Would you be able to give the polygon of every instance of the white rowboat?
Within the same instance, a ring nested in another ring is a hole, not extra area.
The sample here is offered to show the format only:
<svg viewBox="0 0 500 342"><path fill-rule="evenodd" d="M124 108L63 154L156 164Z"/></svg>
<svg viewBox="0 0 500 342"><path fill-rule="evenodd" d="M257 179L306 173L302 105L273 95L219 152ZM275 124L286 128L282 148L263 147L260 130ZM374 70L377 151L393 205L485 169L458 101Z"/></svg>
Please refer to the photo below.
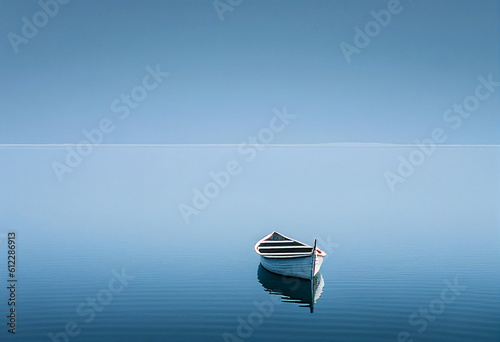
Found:
<svg viewBox="0 0 500 342"><path fill-rule="evenodd" d="M316 247L316 239L313 246L308 245L293 239L287 237L275 231L256 242L254 248L256 253L261 256L261 263L264 268L271 272L287 276L311 280L318 272L326 255L325 252Z"/></svg>

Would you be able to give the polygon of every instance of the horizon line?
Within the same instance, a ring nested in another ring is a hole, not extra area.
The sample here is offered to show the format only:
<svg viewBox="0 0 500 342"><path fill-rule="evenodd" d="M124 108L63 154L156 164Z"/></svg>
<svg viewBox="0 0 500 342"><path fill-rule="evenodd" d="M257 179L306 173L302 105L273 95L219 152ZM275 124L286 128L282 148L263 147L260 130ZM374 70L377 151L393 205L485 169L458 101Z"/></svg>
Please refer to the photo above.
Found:
<svg viewBox="0 0 500 342"><path fill-rule="evenodd" d="M431 144L403 143L389 143L367 142L348 142L326 143L278 143L272 144L228 143L111 143L93 144L89 142L85 144L75 143L26 143L0 144L0 148L28 148L32 147L45 148L55 148L72 147L80 145L92 145L92 147L165 147L228 147L251 146L276 147L413 147L426 146ZM500 147L500 144L433 144L430 146L441 147Z"/></svg>

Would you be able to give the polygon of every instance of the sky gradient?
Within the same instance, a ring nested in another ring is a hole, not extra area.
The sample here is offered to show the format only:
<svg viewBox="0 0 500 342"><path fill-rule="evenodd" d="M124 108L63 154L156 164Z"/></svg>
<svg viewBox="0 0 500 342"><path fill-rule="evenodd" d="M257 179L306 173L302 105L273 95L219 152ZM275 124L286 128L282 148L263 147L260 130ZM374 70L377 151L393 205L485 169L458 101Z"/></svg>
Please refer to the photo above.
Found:
<svg viewBox="0 0 500 342"><path fill-rule="evenodd" d="M388 9L388 1L243 1L220 19L211 1L72 1L59 7L57 13L25 44L19 44L17 54L9 39L10 32L22 36L23 16L33 23L33 16L42 9L37 1L0 2L0 18L2 22L0 85L0 143L77 143L85 138L81 131L96 129L103 118L111 119L115 128L104 135L102 143L239 143L268 125L275 108L285 108L297 117L272 143L374 142L409 143L429 137L435 128L442 128L447 134L446 144L500 144L500 111L498 86L456 129L443 120L443 113L475 93L479 76L499 81L499 5L497 1L400 1L398 13L392 15L389 23L348 63L340 48L342 42L354 45L355 27L363 28L374 18L370 12ZM168 73L123 120L111 108L112 103L142 84L148 67Z"/></svg>

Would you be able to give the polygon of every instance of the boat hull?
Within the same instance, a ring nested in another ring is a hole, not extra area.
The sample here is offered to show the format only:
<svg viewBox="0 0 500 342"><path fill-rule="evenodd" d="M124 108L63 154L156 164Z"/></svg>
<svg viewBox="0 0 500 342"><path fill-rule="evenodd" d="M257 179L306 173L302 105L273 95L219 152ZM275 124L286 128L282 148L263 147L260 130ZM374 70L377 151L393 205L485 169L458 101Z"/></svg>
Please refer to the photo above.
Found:
<svg viewBox="0 0 500 342"><path fill-rule="evenodd" d="M277 274L311 280L319 271L324 258L319 256L311 254L310 256L299 257L289 258L269 258L261 255L261 263L263 267L269 271ZM317 258L316 259L314 270L314 272L311 272L313 264L313 257Z"/></svg>

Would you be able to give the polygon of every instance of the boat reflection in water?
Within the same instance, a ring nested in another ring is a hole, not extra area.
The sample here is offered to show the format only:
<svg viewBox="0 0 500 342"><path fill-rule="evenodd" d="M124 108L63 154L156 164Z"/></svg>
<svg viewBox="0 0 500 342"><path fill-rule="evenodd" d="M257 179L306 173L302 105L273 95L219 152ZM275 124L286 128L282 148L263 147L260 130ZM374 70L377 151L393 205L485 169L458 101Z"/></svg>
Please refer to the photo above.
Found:
<svg viewBox="0 0 500 342"><path fill-rule="evenodd" d="M301 279L279 275L268 271L260 264L259 265L257 275L258 275L258 279L266 291L273 295L281 296L281 300L286 303L296 303L303 307L309 307L312 314L315 306L314 305L323 292L324 280L321 273L317 273L312 280Z"/></svg>

